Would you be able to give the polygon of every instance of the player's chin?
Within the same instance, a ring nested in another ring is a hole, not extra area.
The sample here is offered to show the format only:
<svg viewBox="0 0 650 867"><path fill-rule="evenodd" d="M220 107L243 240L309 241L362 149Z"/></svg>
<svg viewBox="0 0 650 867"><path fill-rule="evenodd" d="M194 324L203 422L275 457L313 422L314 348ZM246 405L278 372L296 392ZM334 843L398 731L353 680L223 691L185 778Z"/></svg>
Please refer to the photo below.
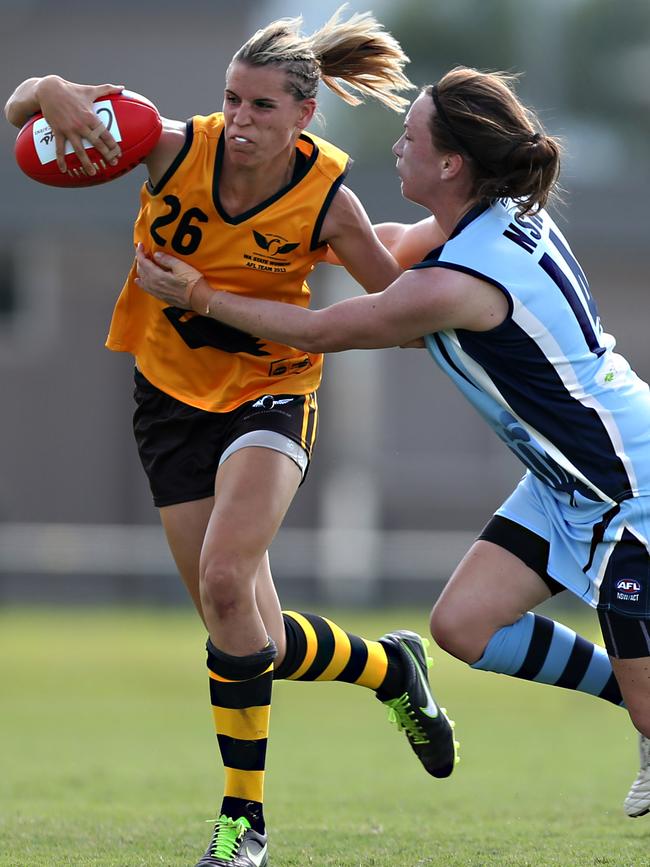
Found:
<svg viewBox="0 0 650 867"><path fill-rule="evenodd" d="M404 198L409 198L409 184L405 179L400 177L400 185L401 193Z"/></svg>
<svg viewBox="0 0 650 867"><path fill-rule="evenodd" d="M241 145L236 143L232 144L229 143L226 148L229 159L232 164L247 166L252 166L258 161L257 154L257 149L251 145Z"/></svg>

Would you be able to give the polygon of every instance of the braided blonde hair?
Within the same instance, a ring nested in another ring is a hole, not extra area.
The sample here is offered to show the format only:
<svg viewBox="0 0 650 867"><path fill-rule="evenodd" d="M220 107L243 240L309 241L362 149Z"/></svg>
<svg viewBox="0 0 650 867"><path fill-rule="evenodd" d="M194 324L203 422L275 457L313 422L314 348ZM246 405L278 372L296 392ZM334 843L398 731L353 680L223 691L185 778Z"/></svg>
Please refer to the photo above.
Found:
<svg viewBox="0 0 650 867"><path fill-rule="evenodd" d="M310 36L301 33L302 17L280 19L257 31L234 55L232 62L241 62L256 66L274 64L285 70L287 75L287 90L298 100L315 98L320 80L344 101L353 106L362 103L365 97L372 97L394 111L403 112L410 101L398 94L414 87L402 69L409 60L395 38L380 25L370 12L353 14L347 21L340 21L345 6L341 6L326 24Z"/></svg>

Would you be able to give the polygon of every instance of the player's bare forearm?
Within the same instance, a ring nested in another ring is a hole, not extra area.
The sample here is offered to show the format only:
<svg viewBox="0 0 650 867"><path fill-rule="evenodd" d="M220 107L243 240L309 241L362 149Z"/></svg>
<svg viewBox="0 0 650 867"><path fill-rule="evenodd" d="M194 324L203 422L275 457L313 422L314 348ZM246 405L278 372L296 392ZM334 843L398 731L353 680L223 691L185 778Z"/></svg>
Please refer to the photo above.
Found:
<svg viewBox="0 0 650 867"><path fill-rule="evenodd" d="M138 276L135 283L142 289L165 303L194 311L204 316L208 316L243 331L309 352L332 352L348 348L348 344L339 340L337 331L329 328L330 311L312 311L289 304L246 297L218 290L210 285L200 273L186 262L159 252L149 258L141 244L137 245L136 258Z"/></svg>
<svg viewBox="0 0 650 867"><path fill-rule="evenodd" d="M140 244L136 253L138 276L136 283L145 291L166 303L194 311L251 334L313 353L337 352L349 349L383 348L408 343L439 325L445 327L449 324L447 316L439 317L428 309L427 295L421 284L432 279L432 275L411 271L382 292L348 299L321 310L310 310L290 304L242 296L221 291L209 284L198 271L186 262L158 251L150 259Z"/></svg>
<svg viewBox="0 0 650 867"><path fill-rule="evenodd" d="M243 297L227 292L215 291L206 284L204 291L207 299L205 314L222 322L245 332L261 336L268 340L288 345L307 352L336 351L330 348L322 349L318 338L317 325L317 311L312 311L289 304Z"/></svg>

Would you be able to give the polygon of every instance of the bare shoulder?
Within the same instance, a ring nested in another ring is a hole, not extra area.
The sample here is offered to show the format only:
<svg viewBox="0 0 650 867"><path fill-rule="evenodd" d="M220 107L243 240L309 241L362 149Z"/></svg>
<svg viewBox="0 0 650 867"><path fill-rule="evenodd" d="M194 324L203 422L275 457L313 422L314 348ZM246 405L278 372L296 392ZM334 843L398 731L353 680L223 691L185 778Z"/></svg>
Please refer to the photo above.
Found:
<svg viewBox="0 0 650 867"><path fill-rule="evenodd" d="M158 142L146 159L146 163L150 178L154 184L160 180L182 148L186 139L186 122L163 118L162 132Z"/></svg>

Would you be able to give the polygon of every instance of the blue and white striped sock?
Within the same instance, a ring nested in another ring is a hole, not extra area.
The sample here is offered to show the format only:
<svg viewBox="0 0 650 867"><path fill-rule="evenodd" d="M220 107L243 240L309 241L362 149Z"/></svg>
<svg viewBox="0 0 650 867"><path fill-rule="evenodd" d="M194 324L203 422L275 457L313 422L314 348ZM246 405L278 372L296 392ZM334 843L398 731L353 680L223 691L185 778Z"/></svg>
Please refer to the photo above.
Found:
<svg viewBox="0 0 650 867"><path fill-rule="evenodd" d="M472 668L500 673L528 680L554 685L587 693L624 707L621 694L606 651L578 635L571 629L546 617L528 612L516 622L497 631L489 641L481 658L471 665Z"/></svg>

